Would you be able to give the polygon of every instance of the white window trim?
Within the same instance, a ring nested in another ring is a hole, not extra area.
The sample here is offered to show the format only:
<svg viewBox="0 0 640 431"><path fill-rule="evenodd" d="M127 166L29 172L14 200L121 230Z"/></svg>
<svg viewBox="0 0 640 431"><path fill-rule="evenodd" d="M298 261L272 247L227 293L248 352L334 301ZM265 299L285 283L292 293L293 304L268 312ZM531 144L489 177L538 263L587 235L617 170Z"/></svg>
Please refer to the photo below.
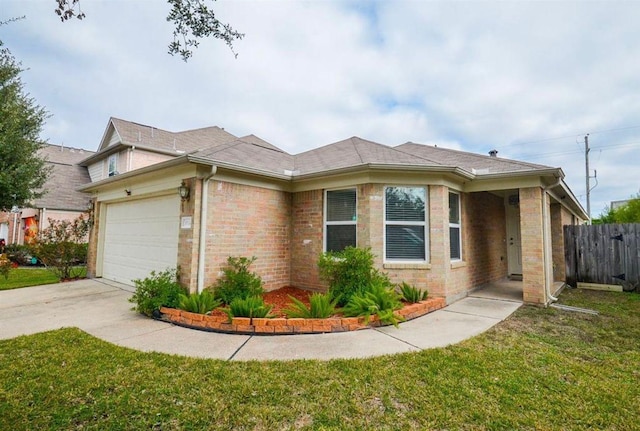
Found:
<svg viewBox="0 0 640 431"><path fill-rule="evenodd" d="M358 192L357 187L342 187L344 188L330 189L325 189L324 192L323 215L323 251L327 253L327 233L328 231L327 226L338 225L342 226L345 225L356 225L356 245L357 247L358 239L357 223L358 217ZM327 221L328 205L328 192L337 191L341 190L355 190L355 201L356 219L349 221Z"/></svg>
<svg viewBox="0 0 640 431"><path fill-rule="evenodd" d="M460 258L452 258L449 256L451 262L462 262L464 254L463 252L462 231L462 201L460 193L455 191L449 190L449 194L453 194L457 196L458 200L458 223L452 223L449 220L449 228L458 228L458 236L460 252ZM450 239L450 245L451 243L451 237ZM451 251L449 254L451 255Z"/></svg>
<svg viewBox="0 0 640 431"><path fill-rule="evenodd" d="M383 211L382 215L383 219L383 263L398 264L403 264L430 263L429 245L430 243L429 234L429 187L420 185L389 185L384 187L383 192ZM425 219L423 222L409 221L386 221L386 192L389 187L418 188L424 189L425 193ZM413 259L397 259L387 258L386 253L387 249L386 226L389 225L399 225L422 226L424 227L425 245L425 260Z"/></svg>
<svg viewBox="0 0 640 431"><path fill-rule="evenodd" d="M107 160L107 177L109 177L117 175L118 171L118 153L110 154ZM110 170L111 160L115 159L113 175Z"/></svg>

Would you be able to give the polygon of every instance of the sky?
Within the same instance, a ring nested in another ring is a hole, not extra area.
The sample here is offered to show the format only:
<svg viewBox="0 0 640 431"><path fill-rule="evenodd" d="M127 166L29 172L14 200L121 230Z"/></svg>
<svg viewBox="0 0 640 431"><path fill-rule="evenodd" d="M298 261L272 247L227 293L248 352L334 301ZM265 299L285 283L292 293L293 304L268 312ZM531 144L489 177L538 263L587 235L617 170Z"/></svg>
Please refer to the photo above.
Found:
<svg viewBox="0 0 640 431"><path fill-rule="evenodd" d="M111 116L175 132L216 125L237 136L256 135L290 153L295 154L355 136L392 146L410 141L484 154L495 148L499 156L562 168L569 186L586 209L585 134L590 136L591 216L598 216L611 201L627 199L640 191L640 1L393 1L320 1L222 0L212 4L218 18L246 35L234 45L237 58L222 41L204 40L187 63L166 53L174 28L166 20L170 6L159 0L80 0L86 19L61 23L54 11L56 0L0 0L0 22L25 15L24 19L0 26L0 38L26 70L21 74L26 91L50 114L41 136L50 143L96 151Z"/></svg>

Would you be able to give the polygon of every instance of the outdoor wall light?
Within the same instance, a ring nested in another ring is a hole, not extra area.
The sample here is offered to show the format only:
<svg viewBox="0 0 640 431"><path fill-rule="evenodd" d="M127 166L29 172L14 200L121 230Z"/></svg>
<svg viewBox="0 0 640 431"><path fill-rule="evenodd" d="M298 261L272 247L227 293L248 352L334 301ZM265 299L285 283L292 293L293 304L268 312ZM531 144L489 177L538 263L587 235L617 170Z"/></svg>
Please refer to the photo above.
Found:
<svg viewBox="0 0 640 431"><path fill-rule="evenodd" d="M189 199L190 194L190 190L189 188L185 183L183 180L178 190L180 196L182 201L190 200Z"/></svg>

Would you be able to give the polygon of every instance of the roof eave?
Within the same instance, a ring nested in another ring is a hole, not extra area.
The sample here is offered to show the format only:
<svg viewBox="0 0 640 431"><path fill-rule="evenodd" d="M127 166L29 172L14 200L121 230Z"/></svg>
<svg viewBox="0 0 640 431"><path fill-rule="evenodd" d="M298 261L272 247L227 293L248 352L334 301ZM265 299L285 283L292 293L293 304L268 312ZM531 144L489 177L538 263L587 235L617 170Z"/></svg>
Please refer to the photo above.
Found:
<svg viewBox="0 0 640 431"><path fill-rule="evenodd" d="M89 192L95 189L108 184L113 183L136 176L162 169L169 168L191 162L186 155L185 155L169 160L154 164L120 174L98 181L86 184L76 189L77 191L84 192ZM200 164L213 165L213 163L205 161L200 162Z"/></svg>
<svg viewBox="0 0 640 431"><path fill-rule="evenodd" d="M218 161L192 154L185 155L189 161L193 163L209 165L236 171L255 175L269 177L281 180L291 180L292 176L285 173L281 174L271 171L248 167L236 164Z"/></svg>

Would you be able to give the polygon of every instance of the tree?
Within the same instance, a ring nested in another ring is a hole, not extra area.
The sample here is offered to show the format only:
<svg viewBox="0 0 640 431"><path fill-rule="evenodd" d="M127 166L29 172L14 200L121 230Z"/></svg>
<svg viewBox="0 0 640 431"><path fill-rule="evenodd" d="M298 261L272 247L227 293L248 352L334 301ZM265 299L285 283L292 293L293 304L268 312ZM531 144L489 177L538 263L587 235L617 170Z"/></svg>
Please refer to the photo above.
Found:
<svg viewBox="0 0 640 431"><path fill-rule="evenodd" d="M198 47L200 39L210 37L224 41L236 57L238 57L233 48L233 41L243 39L244 34L236 31L228 24L222 23L216 18L215 14L206 4L207 0L167 0L172 9L167 17L167 21L172 22L175 27L173 34L173 40L168 46L170 55L179 54L185 62L193 55L193 49ZM80 0L56 0L57 6L55 12L63 22L73 18L82 19L87 17L80 7Z"/></svg>
<svg viewBox="0 0 640 431"><path fill-rule="evenodd" d="M627 203L615 209L611 208L606 208L601 216L597 219L593 219L593 224L624 223L640 223L640 192L636 197L632 197Z"/></svg>
<svg viewBox="0 0 640 431"><path fill-rule="evenodd" d="M38 151L44 143L39 136L47 115L46 111L35 103L34 99L24 92L23 84L20 78L21 69L20 65L0 40L0 158L2 162L0 166L0 211L7 211L15 205L19 207L27 205L30 201L43 195L42 188L50 172L51 168L47 166L45 160L38 155Z"/></svg>

